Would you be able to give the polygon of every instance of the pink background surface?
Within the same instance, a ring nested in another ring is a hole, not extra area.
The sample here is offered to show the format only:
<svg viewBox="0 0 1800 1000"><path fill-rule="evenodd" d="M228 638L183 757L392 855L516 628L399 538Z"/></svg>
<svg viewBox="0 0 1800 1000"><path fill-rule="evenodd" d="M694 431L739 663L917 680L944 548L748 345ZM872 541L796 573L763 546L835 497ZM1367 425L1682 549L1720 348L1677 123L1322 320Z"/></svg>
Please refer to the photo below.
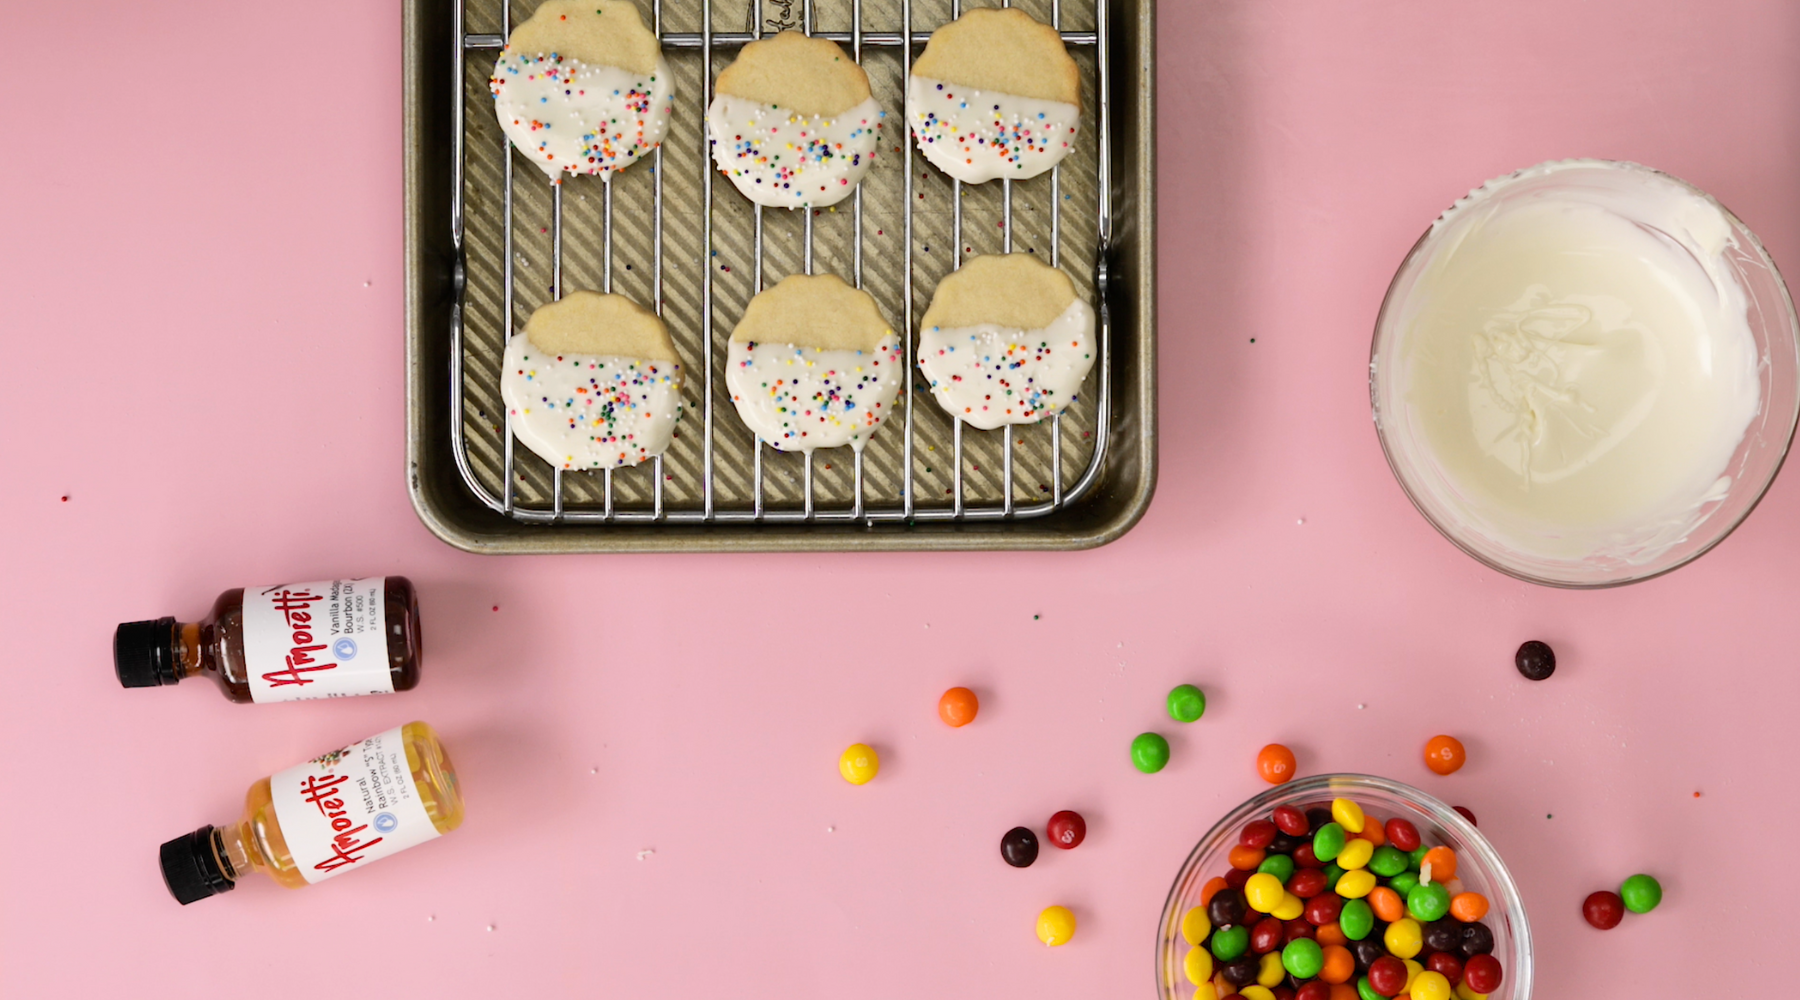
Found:
<svg viewBox="0 0 1800 1000"><path fill-rule="evenodd" d="M1709 188L1760 232L1781 264L1800 257L1800 5L1766 2L1164 2L1160 29L1162 476L1143 524L1114 546L1083 554L483 558L451 551L416 522L403 487L399 4L96 3L78 19L82 43L16 47L0 126L12 143L0 164L6 389L0 400L8 683L0 707L0 993L9 998L97 996L547 996L1148 996L1156 918L1177 864L1218 814L1260 788L1250 761L1264 742L1287 741L1307 772L1362 769L1401 778L1474 809L1520 881L1537 931L1541 997L1678 997L1709 986L1753 991L1783 975L1800 916L1775 902L1770 848L1800 821L1791 752L1800 483L1791 472L1733 539L1673 577L1603 594L1538 590L1486 571L1433 534L1391 481L1370 425L1364 379L1369 330L1391 270L1433 214L1482 179L1550 157L1635 158ZM272 770L415 717L438 726L464 774L469 820L459 832L348 878L292 894L260 880L183 910L166 897L154 860L162 839L237 815L245 787ZM163 614L194 618L232 584L405 572L421 586L429 652L423 686L391 700L234 707L201 682L161 691L120 691L109 667L113 624ZM1088 816L1089 842L1019 872L996 857L999 834L1068 806ZM1664 908L1604 935L1578 922L1581 897L1641 869L1664 880ZM69 37L61 7L10 2L3 13L16 37ZM1552 641L1563 665L1550 683L1523 682L1509 655L1528 636ZM960 682L985 699L978 723L956 732L935 721L937 693ZM1438 731L1461 735L1471 764L1450 779L1427 774L1418 751ZM1175 760L1155 777L1130 769L1127 742L1145 728L1169 733ZM860 739L883 751L882 776L860 789L836 777L838 751ZM1081 921L1073 944L1047 952L1031 933L1037 910L1069 904ZM1168 722L1161 697L1182 680L1205 686L1212 706L1192 727ZM821 591L846 603L830 615L801 609ZM670 610L676 592L705 617Z"/></svg>

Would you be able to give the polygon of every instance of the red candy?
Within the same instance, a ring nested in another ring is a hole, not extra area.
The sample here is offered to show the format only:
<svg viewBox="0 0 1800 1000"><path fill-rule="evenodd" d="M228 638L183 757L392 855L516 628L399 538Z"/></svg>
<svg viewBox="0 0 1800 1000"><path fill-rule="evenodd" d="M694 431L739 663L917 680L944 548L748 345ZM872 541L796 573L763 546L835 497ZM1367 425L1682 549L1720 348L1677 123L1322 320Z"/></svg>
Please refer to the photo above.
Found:
<svg viewBox="0 0 1800 1000"><path fill-rule="evenodd" d="M1310 899L1326 890L1328 883L1327 875L1320 869L1305 868L1296 870L1289 880L1287 888L1290 893L1301 899Z"/></svg>
<svg viewBox="0 0 1800 1000"><path fill-rule="evenodd" d="M1248 870L1232 868L1228 871L1224 877L1227 885L1232 888L1241 890L1255 872Z"/></svg>
<svg viewBox="0 0 1800 1000"><path fill-rule="evenodd" d="M1369 967L1367 974L1370 987L1377 993L1385 997L1392 997L1400 993L1405 986L1409 971L1402 960L1390 954L1376 959Z"/></svg>
<svg viewBox="0 0 1800 1000"><path fill-rule="evenodd" d="M1247 848L1263 849L1268 847L1278 833L1277 825L1268 820L1255 820L1245 825L1240 834L1240 845Z"/></svg>
<svg viewBox="0 0 1800 1000"><path fill-rule="evenodd" d="M1465 964L1463 972L1463 981L1470 991L1481 994L1489 994L1498 990L1502 981L1502 967L1499 961L1490 954L1471 956Z"/></svg>
<svg viewBox="0 0 1800 1000"><path fill-rule="evenodd" d="M1385 826L1385 833L1390 844L1400 851L1410 852L1417 849L1422 842L1417 828L1409 821L1402 818L1396 817L1388 820Z"/></svg>
<svg viewBox="0 0 1800 1000"><path fill-rule="evenodd" d="M1473 826L1478 826L1478 822L1474 813L1466 807L1462 806L1451 807Z"/></svg>
<svg viewBox="0 0 1800 1000"><path fill-rule="evenodd" d="M1283 832L1296 837L1303 836L1310 832L1310 827L1304 813L1300 810L1290 805L1280 805L1273 810L1272 817L1274 824Z"/></svg>
<svg viewBox="0 0 1800 1000"><path fill-rule="evenodd" d="M1335 893L1324 893L1315 896L1308 901L1304 910L1304 918L1315 926L1322 926L1337 921L1342 910L1344 898Z"/></svg>
<svg viewBox="0 0 1800 1000"><path fill-rule="evenodd" d="M1624 909L1622 898L1616 893L1604 890L1592 893L1585 900L1582 907L1583 916L1589 924L1598 929L1607 930L1617 926L1622 920Z"/></svg>
<svg viewBox="0 0 1800 1000"><path fill-rule="evenodd" d="M1284 944L1291 943L1296 939L1303 938L1316 940L1317 928L1306 920L1301 918L1296 918L1285 923Z"/></svg>
<svg viewBox="0 0 1800 1000"><path fill-rule="evenodd" d="M1311 842L1302 843L1293 853L1292 857L1297 867L1305 869L1321 869L1325 868L1325 862L1318 861Z"/></svg>
<svg viewBox="0 0 1800 1000"><path fill-rule="evenodd" d="M1276 1000L1295 1000L1296 994L1293 988L1283 984L1275 986L1271 991Z"/></svg>
<svg viewBox="0 0 1800 1000"><path fill-rule="evenodd" d="M1434 952L1427 959L1423 966L1428 970L1437 972L1443 975L1453 984L1457 983L1463 974L1464 964L1454 955L1448 952Z"/></svg>
<svg viewBox="0 0 1800 1000"><path fill-rule="evenodd" d="M1266 917L1255 924L1250 931L1250 950L1257 954L1266 954L1284 946L1285 927L1282 921L1274 917Z"/></svg>
<svg viewBox="0 0 1800 1000"><path fill-rule="evenodd" d="M1063 810L1054 814L1048 822L1046 830L1050 844L1063 849L1072 849L1084 841L1086 831L1085 822L1079 813L1069 810Z"/></svg>
<svg viewBox="0 0 1800 1000"><path fill-rule="evenodd" d="M1316 979L1306 983L1296 992L1294 1000L1330 1000L1332 991L1330 985L1321 980Z"/></svg>

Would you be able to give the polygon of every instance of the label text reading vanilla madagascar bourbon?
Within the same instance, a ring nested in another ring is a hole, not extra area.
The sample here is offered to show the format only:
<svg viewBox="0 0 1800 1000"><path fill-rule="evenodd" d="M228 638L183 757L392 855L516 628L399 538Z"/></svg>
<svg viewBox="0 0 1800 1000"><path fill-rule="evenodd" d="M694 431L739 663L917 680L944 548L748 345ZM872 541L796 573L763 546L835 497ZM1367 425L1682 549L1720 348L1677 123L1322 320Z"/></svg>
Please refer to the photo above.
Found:
<svg viewBox="0 0 1800 1000"><path fill-rule="evenodd" d="M271 776L271 804L296 867L310 884L439 836L422 802L407 762L401 728L394 729Z"/></svg>
<svg viewBox="0 0 1800 1000"><path fill-rule="evenodd" d="M327 581L245 589L243 604L243 634L248 681L254 703L393 693L392 678L387 657L384 578Z"/></svg>

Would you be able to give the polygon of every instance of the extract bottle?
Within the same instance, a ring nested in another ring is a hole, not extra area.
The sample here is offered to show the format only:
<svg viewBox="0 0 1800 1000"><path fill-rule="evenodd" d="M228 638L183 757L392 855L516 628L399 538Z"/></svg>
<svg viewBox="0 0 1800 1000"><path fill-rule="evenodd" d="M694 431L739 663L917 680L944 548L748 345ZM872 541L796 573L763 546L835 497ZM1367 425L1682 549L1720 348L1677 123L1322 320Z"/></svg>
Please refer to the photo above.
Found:
<svg viewBox="0 0 1800 1000"><path fill-rule="evenodd" d="M461 790L452 765L432 727L417 720L262 779L249 789L242 818L221 828L208 825L161 845L160 866L169 892L183 905L232 889L248 873L259 870L289 889L304 887L457 829L465 816Z"/></svg>
<svg viewBox="0 0 1800 1000"><path fill-rule="evenodd" d="M115 670L125 688L169 685L204 673L212 675L230 701L260 703L387 693L415 688L419 679L421 644L419 608L414 587L406 577L393 576L234 589L220 594L208 616L198 623L181 623L171 617L119 624L114 637Z"/></svg>

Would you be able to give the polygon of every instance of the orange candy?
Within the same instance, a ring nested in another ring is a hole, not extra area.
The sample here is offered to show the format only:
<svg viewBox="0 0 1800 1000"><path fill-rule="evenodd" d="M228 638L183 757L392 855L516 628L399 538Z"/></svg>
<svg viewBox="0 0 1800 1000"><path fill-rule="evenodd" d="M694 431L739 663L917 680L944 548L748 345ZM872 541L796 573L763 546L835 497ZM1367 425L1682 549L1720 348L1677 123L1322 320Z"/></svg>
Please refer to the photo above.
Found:
<svg viewBox="0 0 1800 1000"><path fill-rule="evenodd" d="M1332 945L1345 946L1348 939L1337 922L1333 922L1318 927L1316 934L1316 941L1322 947Z"/></svg>
<svg viewBox="0 0 1800 1000"><path fill-rule="evenodd" d="M1427 851L1422 860L1421 870L1425 864L1431 867L1431 881L1436 882L1447 882L1456 877L1457 867L1457 859L1453 850L1444 846L1438 846Z"/></svg>
<svg viewBox="0 0 1800 1000"><path fill-rule="evenodd" d="M977 696L970 689L963 687L954 687L944 692L938 704L938 714L943 722L952 727L962 727L973 721L977 714L979 707Z"/></svg>
<svg viewBox="0 0 1800 1000"><path fill-rule="evenodd" d="M1206 906L1214 895L1230 885L1224 877L1213 877L1204 884L1201 893L1201 905Z"/></svg>
<svg viewBox="0 0 1800 1000"><path fill-rule="evenodd" d="M1383 829L1383 824L1379 822L1369 821L1361 832L1353 835L1354 839L1366 840L1376 847L1384 846L1387 842L1387 838Z"/></svg>
<svg viewBox="0 0 1800 1000"><path fill-rule="evenodd" d="M1280 744L1271 744L1264 747L1257 756L1257 768L1261 777L1270 784L1282 784L1292 779L1295 775L1297 768L1295 757L1290 749Z"/></svg>
<svg viewBox="0 0 1800 1000"><path fill-rule="evenodd" d="M1390 888L1383 886L1370 891L1366 899L1377 918L1387 923L1392 923L1406 917L1405 906L1398 893Z"/></svg>
<svg viewBox="0 0 1800 1000"><path fill-rule="evenodd" d="M1347 983L1332 984L1330 989L1329 1000L1359 1000L1359 994L1355 987Z"/></svg>
<svg viewBox="0 0 1800 1000"><path fill-rule="evenodd" d="M1457 895L1451 900L1450 911L1453 917L1465 923L1470 923L1480 920L1489 911L1489 904L1485 897L1478 893L1465 892Z"/></svg>
<svg viewBox="0 0 1800 1000"><path fill-rule="evenodd" d="M1323 948L1324 963L1318 977L1328 983L1337 984L1350 982L1355 973L1355 960L1351 953L1344 947L1337 945L1328 945Z"/></svg>
<svg viewBox="0 0 1800 1000"><path fill-rule="evenodd" d="M1465 747L1455 738L1447 735L1438 735L1430 739L1426 744L1424 754L1426 764L1434 772L1440 775L1448 775L1460 769L1466 761Z"/></svg>
<svg viewBox="0 0 1800 1000"><path fill-rule="evenodd" d="M1247 847L1239 844L1231 848L1228 854L1228 861L1232 868L1247 871L1254 871L1264 860L1266 853L1264 849Z"/></svg>

